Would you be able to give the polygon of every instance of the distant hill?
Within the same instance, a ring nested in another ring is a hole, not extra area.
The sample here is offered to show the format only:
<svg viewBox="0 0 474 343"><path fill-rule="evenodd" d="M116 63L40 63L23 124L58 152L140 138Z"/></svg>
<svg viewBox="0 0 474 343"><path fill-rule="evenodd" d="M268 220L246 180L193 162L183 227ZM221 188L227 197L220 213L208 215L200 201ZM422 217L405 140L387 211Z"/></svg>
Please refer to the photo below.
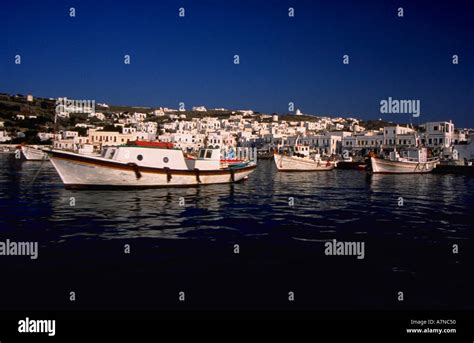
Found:
<svg viewBox="0 0 474 343"><path fill-rule="evenodd" d="M278 114L274 113L279 116L278 117L279 121L285 121L289 122L292 121L296 122L307 121L317 121L320 117L315 116L311 115L305 115L285 114Z"/></svg>
<svg viewBox="0 0 474 343"><path fill-rule="evenodd" d="M34 98L33 102L28 102L25 96L17 95L11 95L0 93L0 118L6 120L15 120L18 113L26 116L33 115L42 116L48 121L54 122L55 102L56 101L42 98Z"/></svg>

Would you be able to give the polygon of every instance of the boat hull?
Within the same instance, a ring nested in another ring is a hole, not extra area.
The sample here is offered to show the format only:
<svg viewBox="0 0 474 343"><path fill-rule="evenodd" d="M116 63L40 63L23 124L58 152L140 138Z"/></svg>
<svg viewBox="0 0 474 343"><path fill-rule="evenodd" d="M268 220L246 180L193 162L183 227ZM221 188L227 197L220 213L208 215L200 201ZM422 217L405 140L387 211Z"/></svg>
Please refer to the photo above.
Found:
<svg viewBox="0 0 474 343"><path fill-rule="evenodd" d="M411 174L428 173L432 172L438 163L438 161L418 162L407 162L393 161L377 158L371 157L371 168L373 173L392 174Z"/></svg>
<svg viewBox="0 0 474 343"><path fill-rule="evenodd" d="M278 154L274 154L274 161L276 166L279 171L328 171L334 169L334 164L323 161L318 162L310 159L290 156Z"/></svg>
<svg viewBox="0 0 474 343"><path fill-rule="evenodd" d="M254 165L238 169L218 170L174 170L161 168L141 167L136 165L113 161L105 161L85 156L54 152L50 158L52 163L62 180L66 188L99 188L120 187L145 188L162 187L185 186L195 186L203 184L213 184L237 182L245 178L255 170L256 166Z"/></svg>
<svg viewBox="0 0 474 343"><path fill-rule="evenodd" d="M40 161L47 160L49 159L48 154L38 149L26 146L22 146L21 149L22 153L26 160L33 161Z"/></svg>

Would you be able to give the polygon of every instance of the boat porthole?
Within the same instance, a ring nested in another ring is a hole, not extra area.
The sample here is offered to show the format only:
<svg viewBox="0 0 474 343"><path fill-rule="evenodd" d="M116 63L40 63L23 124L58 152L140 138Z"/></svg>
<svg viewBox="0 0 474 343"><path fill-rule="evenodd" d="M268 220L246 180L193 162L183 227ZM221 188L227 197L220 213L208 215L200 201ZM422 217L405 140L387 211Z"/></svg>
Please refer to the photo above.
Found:
<svg viewBox="0 0 474 343"><path fill-rule="evenodd" d="M137 154L137 160L141 161L142 159L143 161L143 157L140 153L138 156Z"/></svg>
<svg viewBox="0 0 474 343"><path fill-rule="evenodd" d="M164 157L163 160L164 163L168 163L169 162L169 158L168 157Z"/></svg>

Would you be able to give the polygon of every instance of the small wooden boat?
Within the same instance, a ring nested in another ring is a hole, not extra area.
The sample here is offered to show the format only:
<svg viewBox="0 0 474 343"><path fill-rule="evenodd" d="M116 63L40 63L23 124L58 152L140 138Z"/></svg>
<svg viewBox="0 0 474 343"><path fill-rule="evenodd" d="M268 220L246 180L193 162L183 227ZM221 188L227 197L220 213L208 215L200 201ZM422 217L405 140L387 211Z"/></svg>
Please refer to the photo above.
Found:
<svg viewBox="0 0 474 343"><path fill-rule="evenodd" d="M300 145L295 145L292 150L289 154L283 153L274 153L274 161L276 166L279 171L328 171L334 169L335 163L328 160L325 161L320 158L319 154L315 155L313 159L309 155L309 147Z"/></svg>
<svg viewBox="0 0 474 343"><path fill-rule="evenodd" d="M439 158L427 158L427 148L411 148L404 150L402 156L395 150L390 153L389 157L385 159L383 158L371 157L371 169L372 173L396 174L417 173L428 173L433 171L433 170L439 162Z"/></svg>

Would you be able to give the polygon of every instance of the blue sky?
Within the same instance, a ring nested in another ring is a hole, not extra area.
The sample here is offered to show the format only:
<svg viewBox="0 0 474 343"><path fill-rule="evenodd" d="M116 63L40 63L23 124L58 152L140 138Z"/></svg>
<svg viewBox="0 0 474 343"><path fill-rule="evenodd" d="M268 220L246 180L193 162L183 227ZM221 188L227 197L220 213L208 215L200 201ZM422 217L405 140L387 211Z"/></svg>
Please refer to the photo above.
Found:
<svg viewBox="0 0 474 343"><path fill-rule="evenodd" d="M381 118L403 122L411 120L408 114L380 114L380 101L388 98L421 100L421 114L413 123L431 120L452 119L458 127L474 126L474 3L470 1L359 1L200 1L23 1L3 0L0 12L0 92L27 93L47 97L65 96L123 105L178 107L178 102L184 102L187 108L198 105L286 113L289 101L306 113L321 115L341 115L375 119ZM452 54L459 55L459 65L452 65ZM14 57L21 54L22 65L14 65ZM123 64L125 54L131 55L131 65ZM288 7L295 8L295 18L288 17ZM179 7L185 7L185 18L178 17ZM396 16L399 6L404 8L404 18ZM342 63L343 54L349 55L349 66ZM76 17L69 17L69 7L75 7ZM241 63L235 66L233 58L237 53Z"/></svg>

